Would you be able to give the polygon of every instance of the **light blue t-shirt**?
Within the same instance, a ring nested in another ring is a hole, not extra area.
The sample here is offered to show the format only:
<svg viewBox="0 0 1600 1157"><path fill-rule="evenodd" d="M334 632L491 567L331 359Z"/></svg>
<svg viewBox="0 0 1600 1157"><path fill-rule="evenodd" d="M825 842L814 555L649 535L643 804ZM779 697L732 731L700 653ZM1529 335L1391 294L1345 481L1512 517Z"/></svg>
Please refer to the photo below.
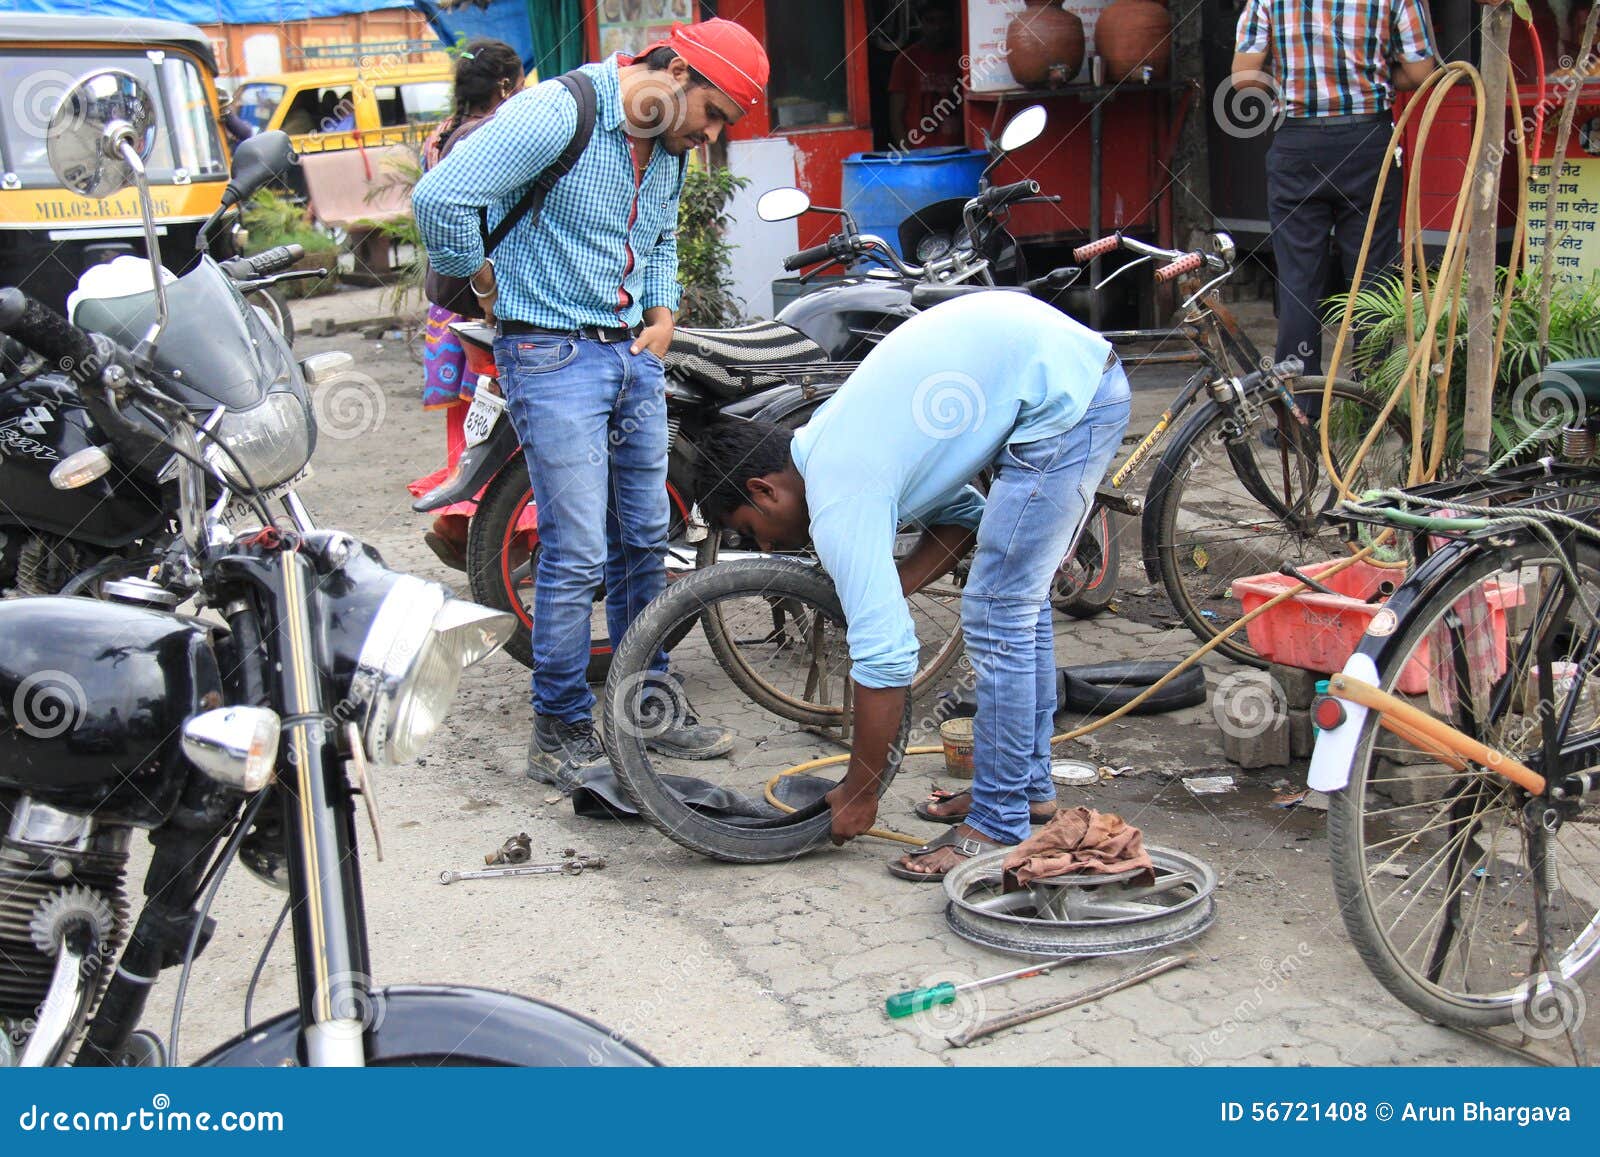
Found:
<svg viewBox="0 0 1600 1157"><path fill-rule="evenodd" d="M1005 445L1036 441L1071 429L1082 417L1099 386L1112 347L1102 336L1027 294L1000 291L962 296L927 310L896 328L868 355L846 383L794 437L791 455L805 482L813 546L837 588L846 617L853 679L865 688L908 686L918 666L918 642L892 556L900 526L979 525L983 498L968 485Z"/></svg>

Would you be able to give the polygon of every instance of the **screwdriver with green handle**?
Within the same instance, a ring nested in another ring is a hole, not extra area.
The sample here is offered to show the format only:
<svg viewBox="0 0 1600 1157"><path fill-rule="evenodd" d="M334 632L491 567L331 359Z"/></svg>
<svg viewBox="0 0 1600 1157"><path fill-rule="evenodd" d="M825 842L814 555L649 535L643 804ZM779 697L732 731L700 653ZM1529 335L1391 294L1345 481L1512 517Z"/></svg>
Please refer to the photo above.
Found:
<svg viewBox="0 0 1600 1157"><path fill-rule="evenodd" d="M946 982L933 986L903 991L886 998L885 1006L888 1017L898 1019L940 1005L954 1002L958 993L978 989L1006 981L1045 974L1056 967L1083 959L1077 956L1067 956L982 979L958 985Z"/></svg>

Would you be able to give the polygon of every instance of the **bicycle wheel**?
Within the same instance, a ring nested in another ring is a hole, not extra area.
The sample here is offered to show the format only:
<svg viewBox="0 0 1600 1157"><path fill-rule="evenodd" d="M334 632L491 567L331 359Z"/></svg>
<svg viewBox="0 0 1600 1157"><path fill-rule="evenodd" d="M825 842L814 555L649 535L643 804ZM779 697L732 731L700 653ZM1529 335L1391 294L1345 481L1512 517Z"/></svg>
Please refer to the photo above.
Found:
<svg viewBox="0 0 1600 1157"><path fill-rule="evenodd" d="M1300 567L1346 554L1340 529L1324 516L1338 495L1322 467L1320 440L1314 428L1298 440L1281 435L1276 425L1283 406L1259 392L1249 399L1260 415L1255 425L1242 425L1235 412L1209 399L1184 423L1160 457L1148 491L1141 529L1144 561L1151 580L1159 579L1186 626L1204 643L1241 617L1242 610L1230 591L1236 578L1277 571L1286 562ZM1382 403L1351 382L1338 380L1324 423L1331 423L1330 448L1340 471L1377 421ZM1376 440L1350 483L1354 491L1405 483L1410 427L1400 415L1390 415L1385 433ZM1322 406L1323 378L1301 378L1293 386L1297 403L1315 413ZM1238 662L1265 665L1241 631L1219 646L1219 653Z"/></svg>
<svg viewBox="0 0 1600 1157"><path fill-rule="evenodd" d="M701 618L711 651L726 674L747 697L770 712L792 721L822 727L837 727L844 718L844 693L850 679L850 663L843 620L835 623L773 594L754 592L742 598L719 601ZM910 686L910 702L917 703L937 689L965 651L960 619L960 586L949 576L908 598L920 646L919 668ZM719 534L713 533L700 543L697 554L697 573L716 563L720 551Z"/></svg>
<svg viewBox="0 0 1600 1157"><path fill-rule="evenodd" d="M1328 830L1334 886L1346 928L1368 968L1393 995L1427 1019L1460 1027L1486 1027L1516 1020L1528 1035L1553 1037L1570 1027L1570 1009L1583 1006L1578 980L1600 953L1600 808L1559 805L1565 813L1554 832L1522 822L1529 793L1478 765L1449 766L1383 726L1374 711L1357 740L1348 787L1330 795ZM1571 604L1572 584L1548 547L1527 541L1505 550L1451 547L1458 559L1434 582L1418 582L1419 597L1406 611L1408 587L1393 600L1403 617L1378 662L1379 686L1526 765L1547 766L1542 729L1547 714L1563 748L1597 748L1566 766L1578 770L1600 759L1600 679L1591 671L1600 652L1600 627L1589 627ZM1585 551L1576 573L1591 606L1600 601L1600 553ZM1554 697L1540 703L1536 644L1548 637ZM1553 978L1545 989L1537 950L1541 916L1549 930ZM1506 608L1508 638L1502 652L1493 643L1500 606Z"/></svg>
<svg viewBox="0 0 1600 1157"><path fill-rule="evenodd" d="M681 578L645 608L617 648L603 695L602 733L617 779L642 816L675 842L705 856L733 862L764 863L786 860L829 843L831 815L821 792L843 776L843 766L827 768L825 784L811 783L813 798L788 815L765 800L765 783L789 766L836 747L827 740L762 717L754 707L712 709L735 728L737 746L731 758L683 763L650 753L647 744L688 707L686 696L716 679L720 666L705 643L687 637L673 657L678 678L653 671L651 665L663 642L725 603L770 597L788 603L807 621L825 621L834 636L843 638L843 614L832 584L820 568L790 559L756 558L728 562ZM887 788L899 768L912 716L908 707L879 788Z"/></svg>

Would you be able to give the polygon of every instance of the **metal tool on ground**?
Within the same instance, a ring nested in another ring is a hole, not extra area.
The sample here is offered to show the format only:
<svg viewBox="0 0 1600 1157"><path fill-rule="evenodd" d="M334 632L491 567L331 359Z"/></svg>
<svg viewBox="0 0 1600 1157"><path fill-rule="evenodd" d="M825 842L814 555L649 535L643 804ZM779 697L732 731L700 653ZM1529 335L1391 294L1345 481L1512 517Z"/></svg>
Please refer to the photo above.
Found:
<svg viewBox="0 0 1600 1157"><path fill-rule="evenodd" d="M551 863L495 866L479 870L457 871L446 870L440 873L439 882L444 886L458 881L540 875L549 874L580 875L586 870L598 870L606 867L606 861L599 856L582 855Z"/></svg>
<svg viewBox="0 0 1600 1157"><path fill-rule="evenodd" d="M1196 957L1192 952L1180 955L1163 957L1132 970L1112 980L1083 990L1069 997L1037 1003L987 1019L946 1039L952 1047L964 1047L995 1033L1049 1015L1084 1005L1191 963Z"/></svg>
<svg viewBox="0 0 1600 1157"><path fill-rule="evenodd" d="M1280 574L1295 579L1319 593L1330 595L1337 595L1338 593L1320 581L1308 575L1292 564L1284 563L1279 570Z"/></svg>
<svg viewBox="0 0 1600 1157"><path fill-rule="evenodd" d="M506 840L495 852L484 855L485 865L510 864L520 864L528 862L531 858L531 837L524 831ZM564 857L570 857L576 853L569 849L563 853Z"/></svg>
<svg viewBox="0 0 1600 1157"><path fill-rule="evenodd" d="M936 1006L954 1002L959 992L976 990L1011 980L1044 975L1056 967L1084 959L1078 956L1066 956L1057 959L1036 964L989 977L961 984L947 982L932 986L903 991L892 995L885 1000L885 1008L889 1017L899 1019Z"/></svg>

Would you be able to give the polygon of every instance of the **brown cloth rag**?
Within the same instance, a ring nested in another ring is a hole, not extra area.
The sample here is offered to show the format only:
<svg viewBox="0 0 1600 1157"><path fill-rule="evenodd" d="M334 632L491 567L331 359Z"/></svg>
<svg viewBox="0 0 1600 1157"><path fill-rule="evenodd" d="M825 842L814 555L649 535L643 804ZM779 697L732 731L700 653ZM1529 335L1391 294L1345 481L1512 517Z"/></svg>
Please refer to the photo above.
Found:
<svg viewBox="0 0 1600 1157"><path fill-rule="evenodd" d="M1081 806L1069 809L1061 808L1048 823L1009 853L1004 862L1003 890L1012 891L1027 887L1033 880L1073 873L1111 874L1142 868L1141 885L1154 882L1154 864L1144 848L1141 830L1114 814L1106 814Z"/></svg>

